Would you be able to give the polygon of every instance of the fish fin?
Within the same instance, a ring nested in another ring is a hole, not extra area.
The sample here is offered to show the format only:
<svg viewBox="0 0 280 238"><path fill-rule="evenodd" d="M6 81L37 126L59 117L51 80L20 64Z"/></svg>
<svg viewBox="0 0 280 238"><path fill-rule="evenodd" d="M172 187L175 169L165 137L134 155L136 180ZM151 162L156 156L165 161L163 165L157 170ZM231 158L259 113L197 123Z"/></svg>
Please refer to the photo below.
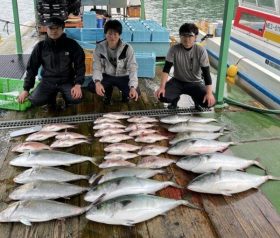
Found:
<svg viewBox="0 0 280 238"><path fill-rule="evenodd" d="M232 195L229 191L227 192L228 191L224 191L220 193L225 196L232 196Z"/></svg>
<svg viewBox="0 0 280 238"><path fill-rule="evenodd" d="M96 174L96 173L91 174L93 175L89 175L87 176L88 182L88 183L92 185L96 185L98 182L97 181L99 177L101 177L101 174L100 176Z"/></svg>
<svg viewBox="0 0 280 238"><path fill-rule="evenodd" d="M220 177L221 177L222 169L222 167L220 167L216 170L215 174L219 176Z"/></svg>
<svg viewBox="0 0 280 238"><path fill-rule="evenodd" d="M135 226L135 222L132 220L125 220L122 224L122 225L129 226Z"/></svg>
<svg viewBox="0 0 280 238"><path fill-rule="evenodd" d="M182 205L184 205L188 207L200 210L204 210L204 209L200 207L193 204L186 200L183 200L182 203Z"/></svg>
<svg viewBox="0 0 280 238"><path fill-rule="evenodd" d="M254 166L255 165L260 168L264 170L266 175L268 175L268 172L266 167L261 164L261 161L259 157L258 156L255 160Z"/></svg>
<svg viewBox="0 0 280 238"><path fill-rule="evenodd" d="M99 196L96 200L91 203L94 205L99 204L102 200L103 198L106 194L104 192L103 194Z"/></svg>
<svg viewBox="0 0 280 238"><path fill-rule="evenodd" d="M26 219L23 218L19 220L22 224L29 226L31 226L32 225L30 221Z"/></svg>
<svg viewBox="0 0 280 238"><path fill-rule="evenodd" d="M70 197L62 197L65 199L70 200Z"/></svg>

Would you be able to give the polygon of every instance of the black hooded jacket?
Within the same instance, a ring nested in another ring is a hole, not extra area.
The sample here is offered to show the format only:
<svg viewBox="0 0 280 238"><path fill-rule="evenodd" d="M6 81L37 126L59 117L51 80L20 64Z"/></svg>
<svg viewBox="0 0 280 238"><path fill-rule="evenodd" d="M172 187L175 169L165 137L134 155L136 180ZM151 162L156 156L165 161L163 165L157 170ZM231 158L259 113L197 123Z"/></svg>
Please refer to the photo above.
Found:
<svg viewBox="0 0 280 238"><path fill-rule="evenodd" d="M38 73L38 69L42 64L42 70L41 74L42 78L42 81L47 81L54 84L72 83L73 84L81 84L84 82L85 70L85 55L83 50L76 41L69 38L63 33L61 37L56 40L52 40L47 35L46 39L38 43L34 48L31 55L27 66L25 79L24 86L24 90L28 91L33 87L35 82L35 78Z"/></svg>

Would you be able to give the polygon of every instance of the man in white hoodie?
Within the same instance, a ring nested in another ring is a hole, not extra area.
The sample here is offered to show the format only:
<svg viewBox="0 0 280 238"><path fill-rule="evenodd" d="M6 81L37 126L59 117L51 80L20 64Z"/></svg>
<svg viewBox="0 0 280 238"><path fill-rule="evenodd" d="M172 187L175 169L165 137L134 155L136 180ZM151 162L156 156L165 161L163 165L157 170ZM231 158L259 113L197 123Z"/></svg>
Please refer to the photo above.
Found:
<svg viewBox="0 0 280 238"><path fill-rule="evenodd" d="M89 84L88 89L92 92L104 97L103 100L105 104L110 104L112 95L113 87L117 87L122 93L122 102L127 102L131 99L137 100L139 96L140 92L138 87L137 66L133 48L129 44L125 43L119 38L122 33L122 24L117 20L108 20L104 27L104 31L106 39L98 43L94 53L93 76L93 81Z"/></svg>

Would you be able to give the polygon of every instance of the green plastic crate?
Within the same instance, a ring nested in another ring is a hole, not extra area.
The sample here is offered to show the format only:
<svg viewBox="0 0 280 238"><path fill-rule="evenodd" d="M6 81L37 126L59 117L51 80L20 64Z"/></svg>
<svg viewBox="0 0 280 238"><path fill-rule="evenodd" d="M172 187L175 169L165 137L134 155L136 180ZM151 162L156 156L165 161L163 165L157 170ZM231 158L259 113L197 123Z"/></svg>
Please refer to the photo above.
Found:
<svg viewBox="0 0 280 238"><path fill-rule="evenodd" d="M20 111L24 111L30 107L32 103L28 100L27 100L23 103L22 104L18 103L17 98L19 94L23 89L23 86L24 80L9 78L0 78L0 108L3 109L15 110ZM35 87L34 88L40 83L36 81L35 83Z"/></svg>

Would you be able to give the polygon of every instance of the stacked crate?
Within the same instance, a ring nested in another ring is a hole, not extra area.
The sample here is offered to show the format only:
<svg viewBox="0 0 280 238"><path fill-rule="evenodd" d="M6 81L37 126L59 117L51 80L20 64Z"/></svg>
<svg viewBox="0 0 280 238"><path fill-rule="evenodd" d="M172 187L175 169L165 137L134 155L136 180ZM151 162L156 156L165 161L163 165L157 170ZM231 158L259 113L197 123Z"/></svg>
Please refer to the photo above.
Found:
<svg viewBox="0 0 280 238"><path fill-rule="evenodd" d="M155 69L156 57L155 53L135 53L136 60L138 65L138 77L153 78L155 77Z"/></svg>

